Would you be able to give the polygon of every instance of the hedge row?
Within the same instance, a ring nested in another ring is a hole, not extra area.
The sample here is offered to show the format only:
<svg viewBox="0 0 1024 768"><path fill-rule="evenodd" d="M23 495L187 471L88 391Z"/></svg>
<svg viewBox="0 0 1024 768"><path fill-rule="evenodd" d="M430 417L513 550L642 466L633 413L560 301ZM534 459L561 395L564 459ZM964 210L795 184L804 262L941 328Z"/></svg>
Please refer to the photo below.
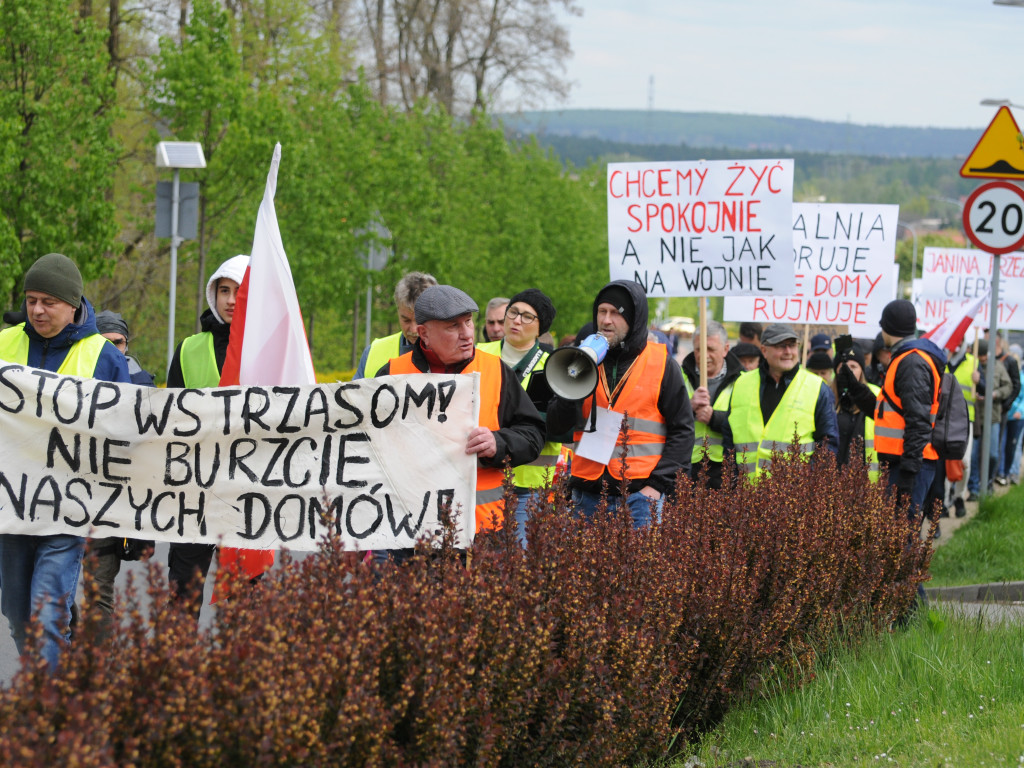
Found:
<svg viewBox="0 0 1024 768"><path fill-rule="evenodd" d="M661 521L642 531L631 529L628 513L612 508L585 522L568 513L564 482L536 505L528 525L529 547L523 552L514 537L514 514L500 533L477 537L467 564L445 535L402 567L354 565L335 541L325 541L318 552L300 561L288 560L253 589L246 585L219 606L213 630L199 633L168 599L160 568L151 567L148 603L130 591L120 606L123 622L111 642L79 636L57 676L30 662L0 696L0 751L8 764L97 766L474 765L489 766L638 765L667 755L717 721L731 704L758 687L758 671L810 669L814 645L844 622L867 621L880 632L908 611L931 551L882 489L867 482L863 466L837 471L829 455L812 462L778 460L773 476L752 488L747 482L713 493L680 480L677 498L665 504Z"/></svg>

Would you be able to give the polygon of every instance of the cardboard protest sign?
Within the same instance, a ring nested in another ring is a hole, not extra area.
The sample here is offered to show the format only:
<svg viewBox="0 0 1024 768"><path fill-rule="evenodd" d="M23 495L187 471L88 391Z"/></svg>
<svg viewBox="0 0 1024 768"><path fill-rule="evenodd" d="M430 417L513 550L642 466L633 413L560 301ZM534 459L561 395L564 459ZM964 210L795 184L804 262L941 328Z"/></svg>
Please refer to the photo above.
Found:
<svg viewBox="0 0 1024 768"><path fill-rule="evenodd" d="M867 336L876 334L878 321L885 306L895 295L898 271L894 269L898 205L834 204L794 204L792 225L794 281L781 295L760 297L729 297L724 303L724 320L780 323L848 325L851 333Z"/></svg>
<svg viewBox="0 0 1024 768"><path fill-rule="evenodd" d="M102 537L119 536L175 542L220 543L231 547L313 549L325 528L328 509L336 516L334 525L349 550L404 548L438 529L438 511L448 503L458 513L459 545L468 546L474 530L476 458L465 454L466 437L479 418L479 375L421 375L384 377L330 385L225 387L212 389L158 389L82 379L9 363L0 368L0 533L40 535L62 533Z"/></svg>
<svg viewBox="0 0 1024 768"><path fill-rule="evenodd" d="M792 289L791 243L793 160L717 161L609 164L607 179L610 277L638 282L650 297L689 296L766 295Z"/></svg>
<svg viewBox="0 0 1024 768"><path fill-rule="evenodd" d="M923 269L919 292L914 292L919 327L927 329L933 327L966 304L988 293L992 274L993 257L984 250L928 247L924 249ZM1024 330L1024 252L1001 255L1000 262L998 324L999 329ZM988 328L991 313L987 303L973 320L972 327Z"/></svg>

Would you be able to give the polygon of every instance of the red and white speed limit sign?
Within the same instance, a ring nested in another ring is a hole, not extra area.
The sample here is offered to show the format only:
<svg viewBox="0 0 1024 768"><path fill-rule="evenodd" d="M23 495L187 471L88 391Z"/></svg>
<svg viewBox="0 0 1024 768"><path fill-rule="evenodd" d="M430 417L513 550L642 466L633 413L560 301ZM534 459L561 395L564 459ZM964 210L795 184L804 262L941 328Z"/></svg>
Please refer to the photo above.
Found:
<svg viewBox="0 0 1024 768"><path fill-rule="evenodd" d="M992 181L980 186L968 197L963 210L963 223L966 234L977 247L993 254L1003 254L1020 249L1024 242L1024 190L1009 181Z"/></svg>

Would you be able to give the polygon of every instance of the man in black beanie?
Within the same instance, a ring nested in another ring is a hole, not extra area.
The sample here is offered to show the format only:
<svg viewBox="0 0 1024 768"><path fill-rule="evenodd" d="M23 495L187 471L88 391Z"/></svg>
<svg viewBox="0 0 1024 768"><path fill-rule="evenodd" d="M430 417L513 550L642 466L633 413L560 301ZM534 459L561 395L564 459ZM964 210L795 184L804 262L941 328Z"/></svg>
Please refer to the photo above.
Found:
<svg viewBox="0 0 1024 768"><path fill-rule="evenodd" d="M897 489L907 505L907 514L912 516L924 511L923 506L939 467L939 458L930 441L934 419L937 412L942 372L946 365L946 352L927 338L916 339L916 310L909 300L893 300L884 308L880 321L883 340L892 357L876 400L875 413L875 446L880 462L887 467L889 484Z"/></svg>
<svg viewBox="0 0 1024 768"><path fill-rule="evenodd" d="M595 512L606 487L611 507L625 500L636 528L649 524L653 507L660 509L662 498L673 490L677 472L689 473L694 440L693 415L679 365L668 355L666 345L648 342L648 305L644 290L634 281L620 280L608 284L598 293L593 306L593 326L608 342L609 350L599 369L599 380L594 394L578 401L554 396L547 411L548 433L558 435L572 431L578 447L572 462L570 485L574 504L582 515L589 517ZM581 443L596 408L599 429L606 418L616 430L627 415L629 453L623 463L621 439L607 456L592 453ZM620 496L624 477L628 495L624 500Z"/></svg>

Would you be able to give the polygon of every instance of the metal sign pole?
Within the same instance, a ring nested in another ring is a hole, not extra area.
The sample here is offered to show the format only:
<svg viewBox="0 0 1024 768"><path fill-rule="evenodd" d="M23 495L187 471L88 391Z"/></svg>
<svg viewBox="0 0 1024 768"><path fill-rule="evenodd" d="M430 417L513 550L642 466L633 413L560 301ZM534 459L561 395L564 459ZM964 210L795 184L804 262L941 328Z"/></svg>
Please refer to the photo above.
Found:
<svg viewBox="0 0 1024 768"><path fill-rule="evenodd" d="M177 265L177 250L179 243L178 229L179 219L179 187L180 173L178 169L174 169L172 193L171 225L170 276L168 322L168 339L167 362L166 370L169 370L173 356L175 339L175 320Z"/></svg>
<svg viewBox="0 0 1024 768"><path fill-rule="evenodd" d="M986 385L983 413L980 480L979 496L987 495L989 487L989 463L991 452L991 440L993 401L994 367L996 352L995 342L997 333L999 297L1000 254L993 254L990 305L989 335L985 376Z"/></svg>

